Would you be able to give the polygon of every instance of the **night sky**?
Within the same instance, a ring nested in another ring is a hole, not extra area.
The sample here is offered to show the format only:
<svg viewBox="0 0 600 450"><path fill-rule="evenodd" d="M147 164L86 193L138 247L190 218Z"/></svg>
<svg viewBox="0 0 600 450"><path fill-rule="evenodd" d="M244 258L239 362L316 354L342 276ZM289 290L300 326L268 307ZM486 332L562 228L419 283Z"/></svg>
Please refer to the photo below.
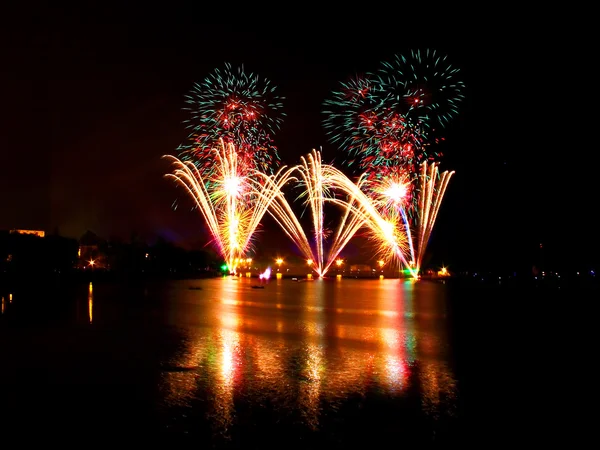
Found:
<svg viewBox="0 0 600 450"><path fill-rule="evenodd" d="M207 242L200 213L190 210L191 202L164 175L171 167L160 156L173 153L188 134L184 126L184 95L198 82L228 61L273 82L284 99L285 120L275 139L283 162L292 165L313 148L322 148L324 162L342 163L343 153L327 141L322 126L322 104L339 82L378 68L379 62L414 49L436 48L460 69L467 87L459 116L450 123L442 149L441 170L456 170L449 185L429 247L431 261L462 269L531 267L542 243L546 266L585 268L599 261L595 196L595 157L582 108L574 104L592 88L590 84L570 82L578 78L572 42L584 43L583 36L569 32L569 43L553 21L527 18L489 22L466 18L461 22L449 22L446 29L427 22L411 28L402 22L378 28L354 15L352 19L322 17L299 24L275 21L276 25L239 25L222 20L224 16L187 9L150 12L133 7L86 14L33 7L6 15L0 36L2 44L0 156L0 229L22 228L41 229L77 238L89 229L104 237L119 236L127 240L134 231L150 243L159 235L192 249ZM180 206L174 211L170 205L178 198Z"/></svg>

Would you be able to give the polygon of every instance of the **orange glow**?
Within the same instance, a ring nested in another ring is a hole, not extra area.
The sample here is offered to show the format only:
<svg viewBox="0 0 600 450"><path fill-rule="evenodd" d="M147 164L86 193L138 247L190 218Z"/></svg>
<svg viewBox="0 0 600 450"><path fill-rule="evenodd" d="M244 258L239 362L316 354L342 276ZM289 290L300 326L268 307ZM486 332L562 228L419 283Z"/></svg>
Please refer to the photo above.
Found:
<svg viewBox="0 0 600 450"><path fill-rule="evenodd" d="M88 309L89 323L91 324L93 321L93 287L92 282L89 283L88 294Z"/></svg>
<svg viewBox="0 0 600 450"><path fill-rule="evenodd" d="M13 229L9 232L12 234L22 234L33 235L44 238L43 237L45 236L45 231L39 230L35 230L17 229Z"/></svg>
<svg viewBox="0 0 600 450"><path fill-rule="evenodd" d="M179 319L202 325L187 328L185 339L186 346L169 361L169 365L182 370L164 371L161 376L161 385L167 404L188 407L196 401L199 390L210 389L213 395L206 399L216 431L226 434L236 419L236 399L252 390L265 393L267 401L272 397L284 404L297 404L298 418L309 428L318 429L321 424L323 402L340 401L347 393L361 395L373 387L398 394L417 381L423 392L422 407L433 414L443 413L445 395L455 389L452 371L444 362L443 350L445 341L438 328L427 323L421 334L414 313L431 311L422 291L415 291L414 306L412 284L400 284L392 280L386 280L369 287L368 303L331 296L325 284L318 282L303 285L309 292L296 320L289 312L298 310L298 305L283 296L269 300L248 290L253 282L244 278L236 282L224 278L208 281L215 299L207 313L208 320L187 314ZM289 370L292 360L295 371ZM303 326L298 327L298 318Z"/></svg>

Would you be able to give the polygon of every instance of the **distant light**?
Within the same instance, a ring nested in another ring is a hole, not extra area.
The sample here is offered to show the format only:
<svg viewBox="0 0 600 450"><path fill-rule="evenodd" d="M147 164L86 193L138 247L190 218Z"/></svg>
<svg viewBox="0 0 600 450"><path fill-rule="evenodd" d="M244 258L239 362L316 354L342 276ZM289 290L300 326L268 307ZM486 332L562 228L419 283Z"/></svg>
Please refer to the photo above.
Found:
<svg viewBox="0 0 600 450"><path fill-rule="evenodd" d="M271 270L270 267L266 267L268 268L261 274L259 274L259 279L269 279L271 274Z"/></svg>

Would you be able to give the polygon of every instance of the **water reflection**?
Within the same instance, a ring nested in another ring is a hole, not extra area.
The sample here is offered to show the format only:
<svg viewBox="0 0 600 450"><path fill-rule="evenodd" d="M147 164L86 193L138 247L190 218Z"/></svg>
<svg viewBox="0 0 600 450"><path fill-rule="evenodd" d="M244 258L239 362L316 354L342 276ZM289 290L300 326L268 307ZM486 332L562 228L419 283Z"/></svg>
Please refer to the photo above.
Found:
<svg viewBox="0 0 600 450"><path fill-rule="evenodd" d="M298 405L305 423L312 429L316 429L319 422L319 411L320 395L325 371L323 350L324 346L325 320L325 302L323 284L323 280L309 283L301 318L305 325L302 342L301 360L301 369L298 374L291 374L299 380Z"/></svg>
<svg viewBox="0 0 600 450"><path fill-rule="evenodd" d="M93 287L92 282L89 283L88 292L88 311L89 323L92 324L93 320Z"/></svg>
<svg viewBox="0 0 600 450"><path fill-rule="evenodd" d="M237 313L239 293L238 287L242 283L231 283L223 282L222 297L223 301L215 308L217 323L219 323L218 334L219 349L218 360L219 369L217 373L216 382L213 388L215 395L215 423L225 434L231 428L234 408L233 397L236 379L239 375L241 362L240 351L240 336L237 330L241 323Z"/></svg>
<svg viewBox="0 0 600 450"><path fill-rule="evenodd" d="M434 418L438 418L442 413L455 414L454 407L456 400L456 381L453 377L443 356L448 350L448 338L443 320L444 308L444 297L438 293L434 294L431 290L432 286L426 284L423 288L428 290L430 295L423 295L420 299L420 307L421 313L418 319L421 331L418 343L419 352L421 356L419 374L422 396L422 406L424 411Z"/></svg>
<svg viewBox="0 0 600 450"><path fill-rule="evenodd" d="M447 405L456 399L456 383L449 365L439 291L426 288L424 284L394 280L364 281L351 280L298 283L283 279L270 282L264 290L252 290L253 279L224 279L205 280L202 291L186 291L184 287L174 286L169 320L183 335L183 345L166 364L162 376L162 394L167 414L174 407L189 407L201 402L214 432L227 439L234 425L246 422L250 403L264 414L273 414L276 421L285 418L314 430L321 426L324 410L335 409L352 396L364 396L371 391L390 398L402 398L411 389L420 391L423 412L438 416L446 413Z"/></svg>
<svg viewBox="0 0 600 450"><path fill-rule="evenodd" d="M1 296L1 300L0 301L1 305L0 310L0 314L4 314L8 312L9 307L8 305L13 303L13 293L9 293L5 296Z"/></svg>

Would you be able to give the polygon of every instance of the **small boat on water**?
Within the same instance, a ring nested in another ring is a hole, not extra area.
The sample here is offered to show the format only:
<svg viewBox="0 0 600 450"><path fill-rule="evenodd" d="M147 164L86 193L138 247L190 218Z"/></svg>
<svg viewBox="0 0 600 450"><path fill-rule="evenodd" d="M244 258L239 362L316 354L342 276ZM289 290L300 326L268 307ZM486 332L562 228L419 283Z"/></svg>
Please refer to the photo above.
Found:
<svg viewBox="0 0 600 450"><path fill-rule="evenodd" d="M264 285L252 285L251 287L254 289L264 289Z"/></svg>

